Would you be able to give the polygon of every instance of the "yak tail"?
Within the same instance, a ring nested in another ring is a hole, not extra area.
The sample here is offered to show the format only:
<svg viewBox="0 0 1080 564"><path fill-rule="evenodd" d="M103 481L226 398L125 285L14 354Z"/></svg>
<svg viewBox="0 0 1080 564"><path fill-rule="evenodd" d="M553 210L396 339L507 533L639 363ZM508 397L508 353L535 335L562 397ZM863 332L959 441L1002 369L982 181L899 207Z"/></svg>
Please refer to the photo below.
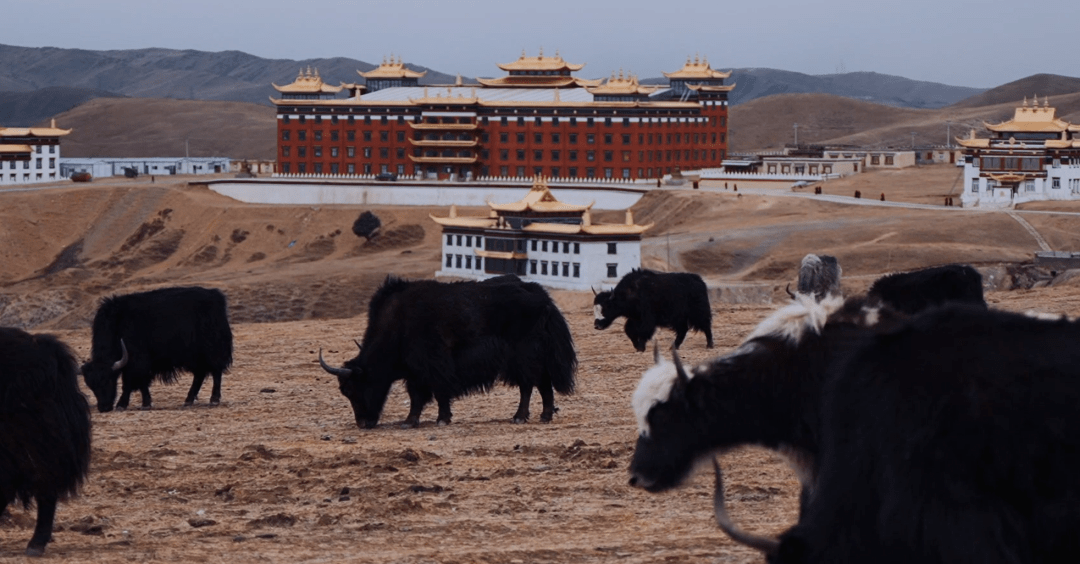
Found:
<svg viewBox="0 0 1080 564"><path fill-rule="evenodd" d="M575 376L577 365L576 353L570 329L564 317L555 304L549 299L545 312L540 321L540 333L543 341L541 345L543 367L551 380L553 388L561 394L573 394L575 386Z"/></svg>

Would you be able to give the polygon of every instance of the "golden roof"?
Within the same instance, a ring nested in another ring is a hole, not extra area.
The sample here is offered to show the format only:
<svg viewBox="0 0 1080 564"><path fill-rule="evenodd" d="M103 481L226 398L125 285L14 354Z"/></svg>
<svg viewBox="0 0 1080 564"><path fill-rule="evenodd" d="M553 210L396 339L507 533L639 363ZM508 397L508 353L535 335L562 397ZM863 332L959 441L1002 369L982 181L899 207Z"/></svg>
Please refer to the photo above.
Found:
<svg viewBox="0 0 1080 564"><path fill-rule="evenodd" d="M965 138L956 137L955 139L962 147L971 148L988 148L990 145L990 139L986 138L976 138L974 128L969 133L969 137Z"/></svg>
<svg viewBox="0 0 1080 564"><path fill-rule="evenodd" d="M558 71L562 70L577 71L581 70L586 64L573 64L567 63L559 54L557 50L555 57L545 57L541 48L537 57L527 57L524 50L518 60L510 63L496 65L501 69L508 72L513 71L526 71L530 70L539 71Z"/></svg>
<svg viewBox="0 0 1080 564"><path fill-rule="evenodd" d="M1014 183L1023 181L1029 177L1022 173L1004 173L1002 174L988 174L988 177L998 182L1005 183Z"/></svg>
<svg viewBox="0 0 1080 564"><path fill-rule="evenodd" d="M484 86L493 87L549 87L553 88L576 87L593 87L598 86L604 81L600 79L592 80L569 76L542 76L512 75L492 79L480 78L475 79Z"/></svg>
<svg viewBox="0 0 1080 564"><path fill-rule="evenodd" d="M438 217L429 214L429 218L440 225L447 226L477 228L494 228L497 223L497 218L474 218L468 217L458 218L453 214L449 217Z"/></svg>
<svg viewBox="0 0 1080 564"><path fill-rule="evenodd" d="M52 119L49 127L8 128L0 127L0 137L56 137L65 136L71 133L72 129L61 129L56 127L56 120Z"/></svg>
<svg viewBox="0 0 1080 564"><path fill-rule="evenodd" d="M279 86L274 83L271 85L281 93L301 94L330 93L336 93L342 90L343 86L332 86L324 83L320 77L317 69L313 70L310 66L305 70L301 69L296 79L290 84L283 86Z"/></svg>
<svg viewBox="0 0 1080 564"><path fill-rule="evenodd" d="M30 153L33 151L32 147L28 145L18 144L0 144L0 153L9 153L7 154L16 153Z"/></svg>
<svg viewBox="0 0 1080 564"><path fill-rule="evenodd" d="M690 84L686 86L691 90L703 92L731 92L736 86L736 84L726 85L716 85L694 84Z"/></svg>
<svg viewBox="0 0 1080 564"><path fill-rule="evenodd" d="M1053 149L1080 148L1080 139L1075 140L1061 139L1056 140L1047 140L1045 143L1045 147Z"/></svg>
<svg viewBox="0 0 1080 564"><path fill-rule="evenodd" d="M408 98L409 102L416 104L476 104L478 100L474 87L471 91L471 95L467 97L460 94L456 96L452 95L452 89L448 86L446 89L446 97L442 96L441 90L436 90L433 95L429 94L429 87L424 87L423 96L416 98Z"/></svg>
<svg viewBox="0 0 1080 564"><path fill-rule="evenodd" d="M420 72L409 69L405 66L400 56L396 60L391 56L389 62L384 58L382 64L371 71L365 72L357 71L359 75L366 79L381 78L420 78L426 75L427 71Z"/></svg>
<svg viewBox="0 0 1080 564"><path fill-rule="evenodd" d="M589 93L596 95L648 95L656 91L660 87L656 86L644 86L640 85L637 76L631 74L624 76L623 71L620 70L617 77L614 72L606 83L600 86L594 87L588 89Z"/></svg>
<svg viewBox="0 0 1080 564"><path fill-rule="evenodd" d="M713 70L709 64L706 58L699 58L696 54L692 60L688 57L683 69L670 73L663 73L668 79L724 79L730 76L732 72L725 72Z"/></svg>
<svg viewBox="0 0 1080 564"><path fill-rule="evenodd" d="M1062 132L1068 130L1071 124L1057 118L1055 108L1049 107L1048 99L1044 100L1044 105L1040 108L1037 100L1029 107L1026 97L1022 106L1016 109L1012 120L998 124L983 123L986 128L995 132L1022 132L1031 133Z"/></svg>
<svg viewBox="0 0 1080 564"><path fill-rule="evenodd" d="M488 204L494 211L513 212L536 211L534 212L583 212L591 208L592 204L585 206L578 206L559 202L551 193L546 182L542 177L538 176L528 194L521 201L504 204Z"/></svg>

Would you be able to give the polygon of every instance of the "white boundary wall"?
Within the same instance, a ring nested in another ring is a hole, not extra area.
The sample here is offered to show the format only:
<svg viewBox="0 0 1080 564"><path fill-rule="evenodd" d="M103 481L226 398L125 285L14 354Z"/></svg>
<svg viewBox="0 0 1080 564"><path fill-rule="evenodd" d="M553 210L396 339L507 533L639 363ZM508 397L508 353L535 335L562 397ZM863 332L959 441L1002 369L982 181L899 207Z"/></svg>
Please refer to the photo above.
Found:
<svg viewBox="0 0 1080 564"><path fill-rule="evenodd" d="M336 204L414 206L485 206L489 203L508 203L522 200L531 188L531 181L517 186L468 182L375 182L369 183L334 181L315 181L272 179L229 179L206 181L209 189L234 199L248 203L299 205L327 205ZM595 210L624 210L632 206L649 190L648 186L595 186L581 185L567 186L549 183L551 189L560 201L574 205L587 205L592 203Z"/></svg>

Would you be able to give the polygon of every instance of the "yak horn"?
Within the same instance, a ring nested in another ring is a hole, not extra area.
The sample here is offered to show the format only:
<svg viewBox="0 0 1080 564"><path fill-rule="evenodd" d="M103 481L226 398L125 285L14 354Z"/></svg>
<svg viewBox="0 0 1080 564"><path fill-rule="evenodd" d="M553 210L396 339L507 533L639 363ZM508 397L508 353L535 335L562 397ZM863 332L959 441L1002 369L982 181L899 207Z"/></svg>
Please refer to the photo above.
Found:
<svg viewBox="0 0 1080 564"><path fill-rule="evenodd" d="M354 342L358 348L358 350L362 350L362 345L358 341L354 339Z"/></svg>
<svg viewBox="0 0 1080 564"><path fill-rule="evenodd" d="M598 293L595 289L595 287L591 286L590 285L590 289L591 289L594 296L598 295Z"/></svg>
<svg viewBox="0 0 1080 564"><path fill-rule="evenodd" d="M653 339L654 347L654 364L660 364L661 360L662 360L661 355L659 348L658 339Z"/></svg>
<svg viewBox="0 0 1080 564"><path fill-rule="evenodd" d="M112 370L117 371L121 369L126 366L129 360L129 354L123 339L121 339L120 342L122 350L122 357L112 365Z"/></svg>
<svg viewBox="0 0 1080 564"><path fill-rule="evenodd" d="M334 368L326 364L323 358L321 347L319 353L319 361L322 368L327 372L335 375L339 377L344 377L352 375L352 370L344 368Z"/></svg>
<svg viewBox="0 0 1080 564"><path fill-rule="evenodd" d="M791 299L794 300L796 299L796 294L791 291L790 288L790 283L788 283L785 289L785 290Z"/></svg>
<svg viewBox="0 0 1080 564"><path fill-rule="evenodd" d="M714 513L718 525L730 538L736 542L763 552L768 557L773 557L777 555L780 543L777 539L747 533L734 524L727 512L725 504L722 473L720 465L714 458L713 462L715 478L714 505Z"/></svg>

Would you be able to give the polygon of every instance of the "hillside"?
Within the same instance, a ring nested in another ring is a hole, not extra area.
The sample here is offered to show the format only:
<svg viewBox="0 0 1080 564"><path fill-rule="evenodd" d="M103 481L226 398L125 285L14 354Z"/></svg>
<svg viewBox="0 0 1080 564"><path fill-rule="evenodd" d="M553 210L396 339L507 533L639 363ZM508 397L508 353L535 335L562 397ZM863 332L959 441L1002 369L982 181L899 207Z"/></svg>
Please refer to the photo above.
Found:
<svg viewBox="0 0 1080 564"><path fill-rule="evenodd" d="M289 84L300 68L316 67L328 83L363 82L357 71L367 71L376 67L372 63L344 57L296 60L263 58L237 51L212 52L153 48L128 50L98 51L76 49L36 48L0 45L0 91L27 92L51 86L74 87L108 91L129 96L142 97L240 101L268 105L268 97L277 94L270 83ZM410 68L430 71L420 82L427 84L451 84L455 77L409 63Z"/></svg>
<svg viewBox="0 0 1080 564"><path fill-rule="evenodd" d="M137 98L98 98L56 116L57 126L72 129L72 133L62 141L63 157L127 157L184 156L185 152L194 157L225 156L235 159L274 159L276 152L276 126L273 108L249 103Z"/></svg>
<svg viewBox="0 0 1080 564"><path fill-rule="evenodd" d="M37 124L95 98L106 97L122 97L122 95L107 91L88 88L57 86L51 86L28 92L0 92L0 126L13 127L24 127Z"/></svg>
<svg viewBox="0 0 1080 564"><path fill-rule="evenodd" d="M1035 96L1041 97L1080 92L1080 78L1069 77L1051 74L1036 74L986 91L956 103L952 107L956 109L995 105L1005 103L1013 103L1026 97L1030 100Z"/></svg>

